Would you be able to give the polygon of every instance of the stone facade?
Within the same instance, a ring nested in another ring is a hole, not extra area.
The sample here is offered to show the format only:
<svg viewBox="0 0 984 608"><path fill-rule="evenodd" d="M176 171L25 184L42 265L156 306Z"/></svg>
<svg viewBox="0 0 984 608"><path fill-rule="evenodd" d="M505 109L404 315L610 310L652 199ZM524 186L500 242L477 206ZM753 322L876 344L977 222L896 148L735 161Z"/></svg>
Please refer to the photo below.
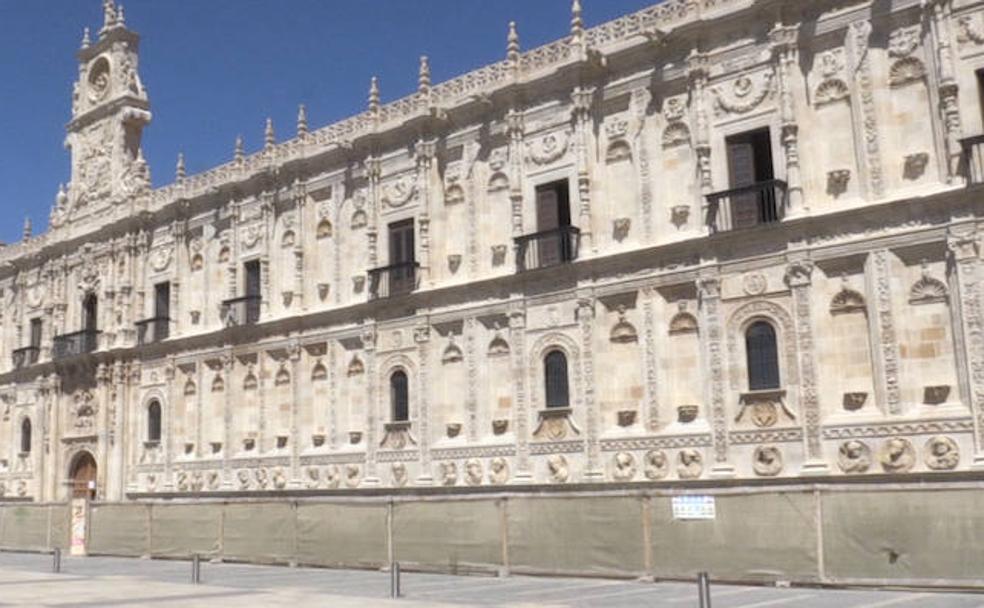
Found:
<svg viewBox="0 0 984 608"><path fill-rule="evenodd" d="M248 155L238 141L231 163L188 176L180 159L173 184L152 189L139 139L152 114L138 71L138 38L123 22L122 10L106 0L104 27L83 42L67 142L72 158L72 182L59 190L47 232L0 249L0 400L0 480L4 496L45 501L67 498L82 454L96 463L95 496L107 500L284 491L345 492L389 488L641 483L806 478L816 476L952 474L984 467L984 327L978 134L984 131L977 70L984 69L984 2L976 0L815 1L671 0L586 30L575 0L569 38L523 53L516 26L510 26L504 60L444 83L432 84L426 57L421 62L418 92L384 105L374 78L365 113L312 130L301 107L294 138L279 144L269 122L263 149Z"/></svg>

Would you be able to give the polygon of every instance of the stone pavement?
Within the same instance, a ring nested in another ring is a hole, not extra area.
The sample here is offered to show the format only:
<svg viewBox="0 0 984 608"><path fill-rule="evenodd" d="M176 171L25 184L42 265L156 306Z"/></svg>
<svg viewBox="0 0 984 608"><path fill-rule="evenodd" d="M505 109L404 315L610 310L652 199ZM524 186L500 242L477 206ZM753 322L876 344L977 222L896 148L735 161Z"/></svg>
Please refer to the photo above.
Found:
<svg viewBox="0 0 984 608"><path fill-rule="evenodd" d="M688 608L696 605L696 585L685 583L645 583L626 581L522 577L490 578L413 573L403 573L403 599L388 600L389 574L384 572L202 563L202 585L190 584L190 562L92 557L63 559L62 574L50 573L51 556L32 554L0 553L0 607L16 606L49 607L122 607L137 606L197 608L202 607L322 607L349 608L373 606L414 608L454 606L563 607L665 607ZM785 588L744 587L717 585L712 587L714 608L758 608L792 606L799 608L984 608L984 594Z"/></svg>

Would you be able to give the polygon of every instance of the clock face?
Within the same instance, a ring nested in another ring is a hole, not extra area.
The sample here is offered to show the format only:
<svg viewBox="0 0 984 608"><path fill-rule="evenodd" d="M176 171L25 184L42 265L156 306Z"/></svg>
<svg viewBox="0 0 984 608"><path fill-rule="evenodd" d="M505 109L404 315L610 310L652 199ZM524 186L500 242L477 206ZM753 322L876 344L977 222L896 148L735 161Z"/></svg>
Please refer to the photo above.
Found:
<svg viewBox="0 0 984 608"><path fill-rule="evenodd" d="M91 102L95 103L104 99L110 87L110 68L109 63L104 57L98 59L93 65L90 71L88 82L89 94L89 98Z"/></svg>

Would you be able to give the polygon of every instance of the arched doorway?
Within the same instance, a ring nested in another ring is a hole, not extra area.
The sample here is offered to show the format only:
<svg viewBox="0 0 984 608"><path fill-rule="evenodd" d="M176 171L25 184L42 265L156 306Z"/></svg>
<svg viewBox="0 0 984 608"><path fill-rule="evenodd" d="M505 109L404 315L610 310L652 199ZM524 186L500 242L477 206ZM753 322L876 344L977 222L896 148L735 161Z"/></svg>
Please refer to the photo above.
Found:
<svg viewBox="0 0 984 608"><path fill-rule="evenodd" d="M96 499L97 465L91 453L84 451L76 455L73 459L70 468L69 476L71 485L71 498L81 498Z"/></svg>

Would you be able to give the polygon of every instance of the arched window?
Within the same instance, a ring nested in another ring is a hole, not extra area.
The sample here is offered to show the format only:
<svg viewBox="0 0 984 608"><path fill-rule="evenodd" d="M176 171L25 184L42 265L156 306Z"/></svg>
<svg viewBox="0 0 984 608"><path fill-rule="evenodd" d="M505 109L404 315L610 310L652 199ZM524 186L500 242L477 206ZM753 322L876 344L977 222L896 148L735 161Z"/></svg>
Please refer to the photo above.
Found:
<svg viewBox="0 0 984 608"><path fill-rule="evenodd" d="M162 413L160 404L156 399L148 404L147 415L147 440L150 442L159 442L161 438L161 419Z"/></svg>
<svg viewBox="0 0 984 608"><path fill-rule="evenodd" d="M566 355L559 351L551 351L545 358L544 365L545 375L546 407L550 408L557 407L569 407L568 371Z"/></svg>
<svg viewBox="0 0 984 608"><path fill-rule="evenodd" d="M24 418L21 425L21 434L20 438L21 442L20 451L25 454L30 453L32 445L32 426L29 418Z"/></svg>
<svg viewBox="0 0 984 608"><path fill-rule="evenodd" d="M770 323L763 321L757 321L747 328L745 338L749 386L749 390L765 390L779 388L780 384L777 347L775 330Z"/></svg>
<svg viewBox="0 0 984 608"><path fill-rule="evenodd" d="M98 330L98 300L95 294L90 293L85 298L83 302L83 330L92 332Z"/></svg>
<svg viewBox="0 0 984 608"><path fill-rule="evenodd" d="M404 422L409 420L408 389L408 379L405 372L398 370L393 373L390 378L392 422Z"/></svg>

